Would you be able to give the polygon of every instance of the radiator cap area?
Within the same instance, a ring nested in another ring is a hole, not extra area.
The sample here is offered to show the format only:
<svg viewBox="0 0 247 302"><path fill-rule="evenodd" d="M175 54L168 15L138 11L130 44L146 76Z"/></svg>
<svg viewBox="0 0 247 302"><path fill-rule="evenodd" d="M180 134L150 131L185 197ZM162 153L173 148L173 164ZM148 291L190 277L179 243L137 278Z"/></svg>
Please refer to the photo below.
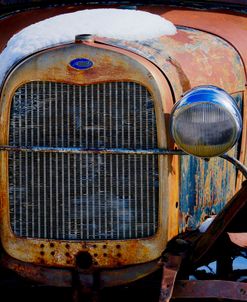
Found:
<svg viewBox="0 0 247 302"><path fill-rule="evenodd" d="M91 34L78 34L80 35L76 35L75 38L75 43L90 42L94 42L94 36Z"/></svg>

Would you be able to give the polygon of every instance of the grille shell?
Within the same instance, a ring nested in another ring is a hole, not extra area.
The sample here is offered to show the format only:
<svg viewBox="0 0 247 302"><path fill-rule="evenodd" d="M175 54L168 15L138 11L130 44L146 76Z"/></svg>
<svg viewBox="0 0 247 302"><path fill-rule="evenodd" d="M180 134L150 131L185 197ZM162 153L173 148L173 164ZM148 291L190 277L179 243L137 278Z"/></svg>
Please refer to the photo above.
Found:
<svg viewBox="0 0 247 302"><path fill-rule="evenodd" d="M50 239L89 240L144 238L155 234L158 224L158 160L156 156L132 155L81 155L9 153L9 184L10 220L12 229L17 236ZM122 82L95 84L83 86L48 82L30 82L20 87L15 93L11 107L9 139L9 145L15 145L63 147L104 148L137 148L149 149L157 147L157 138L154 105L150 94L144 86L130 82Z"/></svg>

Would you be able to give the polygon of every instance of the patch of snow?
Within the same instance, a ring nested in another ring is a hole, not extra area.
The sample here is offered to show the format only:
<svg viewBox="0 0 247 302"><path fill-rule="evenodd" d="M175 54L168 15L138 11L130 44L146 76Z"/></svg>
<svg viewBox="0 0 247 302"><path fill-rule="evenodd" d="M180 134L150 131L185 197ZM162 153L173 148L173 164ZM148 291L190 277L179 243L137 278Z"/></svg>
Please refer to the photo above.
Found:
<svg viewBox="0 0 247 302"><path fill-rule="evenodd" d="M246 270L247 268L247 259L245 257L239 256L233 260L233 262L232 266L233 270ZM199 270L204 270L208 273L216 273L216 261L213 261L206 266L202 266L196 269Z"/></svg>
<svg viewBox="0 0 247 302"><path fill-rule="evenodd" d="M202 266L196 269L199 270L203 270L207 273L211 273L216 274L216 261L209 263L208 265Z"/></svg>
<svg viewBox="0 0 247 302"><path fill-rule="evenodd" d="M81 34L90 34L102 37L129 40L146 40L158 37L164 35L174 35L176 32L176 27L169 21L157 15L142 11L119 9L93 9L89 10L84 10L56 16L31 25L25 28L13 36L9 41L6 47L0 55L0 84L6 73L11 66L26 56L31 54L37 51L56 44L74 41L76 35Z"/></svg>
<svg viewBox="0 0 247 302"><path fill-rule="evenodd" d="M206 232L209 227L213 221L215 217L216 216L208 218L199 226L199 231L202 233Z"/></svg>
<svg viewBox="0 0 247 302"><path fill-rule="evenodd" d="M189 280L192 281L196 281L198 279L193 275L189 275Z"/></svg>
<svg viewBox="0 0 247 302"><path fill-rule="evenodd" d="M233 261L233 266L232 264L233 271L240 270L244 270L242 277L241 275L236 281L241 282L245 282L247 281L247 277L244 273L246 271L247 267L247 260L246 258L241 256L237 256ZM216 276L216 269L217 263L215 260L207 265L202 266L197 268L197 271L203 271L208 274L215 274ZM189 278L191 280L197 280L197 279L194 275L190 275Z"/></svg>
<svg viewBox="0 0 247 302"><path fill-rule="evenodd" d="M247 259L243 257L239 256L240 257L236 257L233 262L233 270L238 270L236 269L245 270L247 269Z"/></svg>

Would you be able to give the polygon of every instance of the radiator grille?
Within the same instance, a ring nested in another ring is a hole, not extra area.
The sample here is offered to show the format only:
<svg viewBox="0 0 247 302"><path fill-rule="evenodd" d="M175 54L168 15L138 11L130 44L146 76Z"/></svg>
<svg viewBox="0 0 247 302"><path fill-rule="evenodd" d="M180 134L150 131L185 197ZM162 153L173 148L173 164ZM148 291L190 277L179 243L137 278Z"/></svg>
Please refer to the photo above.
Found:
<svg viewBox="0 0 247 302"><path fill-rule="evenodd" d="M123 239L148 237L156 232L158 220L158 160L156 155L103 155L87 154L17 153L9 152L9 194L11 227L17 236L37 238L74 240ZM139 148L148 149L157 147L156 124L153 100L145 87L131 82L117 82L82 86L48 82L30 82L20 87L13 97L10 116L9 144L19 146L79 147L92 148Z"/></svg>

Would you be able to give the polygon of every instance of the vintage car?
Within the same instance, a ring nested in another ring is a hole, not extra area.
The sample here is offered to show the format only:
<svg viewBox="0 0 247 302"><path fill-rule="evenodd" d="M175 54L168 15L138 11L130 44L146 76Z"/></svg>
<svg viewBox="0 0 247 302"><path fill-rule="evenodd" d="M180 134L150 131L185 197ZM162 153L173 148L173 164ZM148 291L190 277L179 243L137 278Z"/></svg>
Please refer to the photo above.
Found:
<svg viewBox="0 0 247 302"><path fill-rule="evenodd" d="M243 181L246 176L246 123L247 5L245 0L199 1L172 1L153 1L148 4L133 1L129 3L99 2L78 4L68 1L62 5L45 1L2 1L0 24L0 151L0 230L1 250L0 265L34 282L51 286L74 287L76 300L81 295L107 287L130 283L163 268L160 301L168 301L172 297L217 297L247 301L247 286L228 276L232 271L231 259L233 251L246 247L245 222L246 185ZM190 280L189 276L198 266L217 259L217 280ZM202 224L208 217L212 223L204 234ZM181 273L175 282L181 264Z"/></svg>

